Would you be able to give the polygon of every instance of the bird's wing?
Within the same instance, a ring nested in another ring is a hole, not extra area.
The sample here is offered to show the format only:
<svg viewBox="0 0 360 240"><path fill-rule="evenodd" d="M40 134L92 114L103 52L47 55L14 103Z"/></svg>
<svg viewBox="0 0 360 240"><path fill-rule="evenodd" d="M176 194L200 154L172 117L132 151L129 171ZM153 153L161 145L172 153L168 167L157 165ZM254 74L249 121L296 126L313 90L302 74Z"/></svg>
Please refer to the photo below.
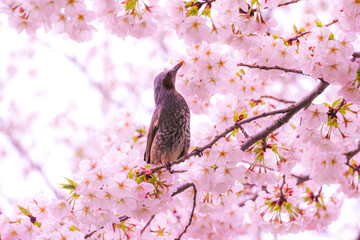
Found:
<svg viewBox="0 0 360 240"><path fill-rule="evenodd" d="M161 107L157 107L155 110L154 114L153 114L149 129L147 137L147 141L146 150L144 156L144 160L148 163L150 163L150 158L151 148L154 138L159 126L159 122L161 110Z"/></svg>

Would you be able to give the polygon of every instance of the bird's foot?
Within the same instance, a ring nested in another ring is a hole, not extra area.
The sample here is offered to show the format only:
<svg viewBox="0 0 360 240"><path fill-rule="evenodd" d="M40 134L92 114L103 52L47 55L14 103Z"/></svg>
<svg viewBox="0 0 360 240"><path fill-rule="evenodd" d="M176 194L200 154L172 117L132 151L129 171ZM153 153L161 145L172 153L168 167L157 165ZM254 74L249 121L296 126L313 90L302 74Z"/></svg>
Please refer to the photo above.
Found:
<svg viewBox="0 0 360 240"><path fill-rule="evenodd" d="M197 156L202 157L203 155L203 150L200 149L202 148L197 147L193 150L195 151Z"/></svg>
<svg viewBox="0 0 360 240"><path fill-rule="evenodd" d="M165 167L171 174L171 163L167 162L165 163Z"/></svg>

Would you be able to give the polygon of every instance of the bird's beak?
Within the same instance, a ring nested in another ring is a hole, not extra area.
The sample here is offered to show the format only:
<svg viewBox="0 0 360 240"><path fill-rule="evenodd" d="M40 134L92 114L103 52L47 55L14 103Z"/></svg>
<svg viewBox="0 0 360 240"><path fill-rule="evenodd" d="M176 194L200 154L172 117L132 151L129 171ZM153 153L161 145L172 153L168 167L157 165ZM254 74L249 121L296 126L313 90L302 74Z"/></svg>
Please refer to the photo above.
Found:
<svg viewBox="0 0 360 240"><path fill-rule="evenodd" d="M173 67L171 71L174 72L175 76L177 72L183 64L183 62L181 62L179 63Z"/></svg>

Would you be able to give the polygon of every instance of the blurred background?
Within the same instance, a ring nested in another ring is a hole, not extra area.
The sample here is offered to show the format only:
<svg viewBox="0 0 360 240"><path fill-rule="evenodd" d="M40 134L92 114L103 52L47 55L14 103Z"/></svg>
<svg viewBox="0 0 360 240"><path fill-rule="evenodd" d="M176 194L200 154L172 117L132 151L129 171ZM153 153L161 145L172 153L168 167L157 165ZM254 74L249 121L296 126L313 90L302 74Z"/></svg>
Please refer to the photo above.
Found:
<svg viewBox="0 0 360 240"><path fill-rule="evenodd" d="M103 146L105 142L112 143L118 134L128 135L130 140L142 132L131 128L128 133L123 127L136 125L139 130L148 126L154 106L153 99L153 80L156 75L170 65L168 60L181 52L185 52L183 44L170 33L139 40L132 38L121 39L99 29L94 36L92 41L79 43L60 35L38 32L36 38L28 37L24 32L19 34L8 26L6 15L0 15L0 36L2 36L0 47L0 196L0 210L6 213L11 213L10 206L15 206L18 199L34 196L34 193L40 192L50 197L65 197L59 190L59 184L65 181L64 177L72 178L77 171L79 160L102 157L109 146ZM172 44L179 42L179 47L169 49L169 39Z"/></svg>

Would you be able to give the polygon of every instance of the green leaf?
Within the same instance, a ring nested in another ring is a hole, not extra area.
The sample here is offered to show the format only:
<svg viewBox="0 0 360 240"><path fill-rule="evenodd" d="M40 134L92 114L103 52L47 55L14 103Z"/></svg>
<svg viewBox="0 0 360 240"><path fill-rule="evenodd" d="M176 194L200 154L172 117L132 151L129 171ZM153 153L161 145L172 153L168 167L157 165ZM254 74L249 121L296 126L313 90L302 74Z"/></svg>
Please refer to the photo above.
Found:
<svg viewBox="0 0 360 240"><path fill-rule="evenodd" d="M17 205L18 209L25 215L27 216L31 216L32 215L30 211L27 209L19 205Z"/></svg>
<svg viewBox="0 0 360 240"><path fill-rule="evenodd" d="M335 108L340 104L341 100L341 98L337 99L334 103L333 101L332 107Z"/></svg>
<svg viewBox="0 0 360 240"><path fill-rule="evenodd" d="M72 196L72 198L77 199L81 196L75 193L73 193Z"/></svg>
<svg viewBox="0 0 360 240"><path fill-rule="evenodd" d="M325 102L324 104L326 108L327 106L327 108L331 106L329 104Z"/></svg>
<svg viewBox="0 0 360 240"><path fill-rule="evenodd" d="M73 225L69 227L69 230L73 232L78 230L79 229L75 226Z"/></svg>
<svg viewBox="0 0 360 240"><path fill-rule="evenodd" d="M143 182L144 182L144 176L139 176L141 177L136 177L137 184L138 182L139 184Z"/></svg>
<svg viewBox="0 0 360 240"><path fill-rule="evenodd" d="M294 23L293 28L295 34L299 34L299 32L295 24Z"/></svg>
<svg viewBox="0 0 360 240"><path fill-rule="evenodd" d="M125 9L127 11L133 10L136 6L138 0L126 0Z"/></svg>
<svg viewBox="0 0 360 240"><path fill-rule="evenodd" d="M342 107L338 112L343 115L347 114L346 113L346 109L345 109Z"/></svg>
<svg viewBox="0 0 360 240"><path fill-rule="evenodd" d="M193 6L194 6L194 4L198 1L194 0L196 1L184 1L185 5L185 9L187 9Z"/></svg>
<svg viewBox="0 0 360 240"><path fill-rule="evenodd" d="M192 6L188 11L186 17L193 16L197 16L198 14L198 7L196 6Z"/></svg>
<svg viewBox="0 0 360 240"><path fill-rule="evenodd" d="M285 46L289 46L289 42L285 39L283 39L283 42Z"/></svg>
<svg viewBox="0 0 360 240"><path fill-rule="evenodd" d="M246 113L246 109L244 108L243 108L240 113L240 120L241 120L248 117L248 113Z"/></svg>
<svg viewBox="0 0 360 240"><path fill-rule="evenodd" d="M358 68L356 77L355 81L360 81L360 68Z"/></svg>
<svg viewBox="0 0 360 240"><path fill-rule="evenodd" d="M64 189L68 189L75 190L76 187L74 185L66 184L61 184L62 188Z"/></svg>
<svg viewBox="0 0 360 240"><path fill-rule="evenodd" d="M239 129L234 129L236 130L233 130L231 134L230 135L230 136L234 136L234 138L239 131Z"/></svg>
<svg viewBox="0 0 360 240"><path fill-rule="evenodd" d="M210 5L207 5L203 11L202 14L203 15L207 17L211 17L211 9Z"/></svg>
<svg viewBox="0 0 360 240"><path fill-rule="evenodd" d="M334 34L331 32L329 36L328 40L335 40Z"/></svg>
<svg viewBox="0 0 360 240"><path fill-rule="evenodd" d="M37 220L34 224L33 222L34 225L40 228L41 228L41 222L40 224Z"/></svg>
<svg viewBox="0 0 360 240"><path fill-rule="evenodd" d="M338 123L337 118L333 118L329 117L328 120L328 124L327 122L328 126L332 126L333 127L338 128Z"/></svg>
<svg viewBox="0 0 360 240"><path fill-rule="evenodd" d="M235 109L234 112L233 118L234 122L238 122L239 120L239 115L237 111Z"/></svg>
<svg viewBox="0 0 360 240"><path fill-rule="evenodd" d="M245 74L245 70L244 69L240 69L239 72L236 72L236 75L241 78L243 74L244 75ZM241 76L241 74L242 74L242 75Z"/></svg>
<svg viewBox="0 0 360 240"><path fill-rule="evenodd" d="M146 132L146 131L145 127L140 128L136 129L137 132L143 134L147 133Z"/></svg>
<svg viewBox="0 0 360 240"><path fill-rule="evenodd" d="M318 27L323 27L323 26L320 20L318 18L317 20L316 18L315 23Z"/></svg>
<svg viewBox="0 0 360 240"><path fill-rule="evenodd" d="M62 188L66 189L75 190L75 189L77 185L74 181L68 178L64 178L67 180L68 184L59 184L63 187Z"/></svg>
<svg viewBox="0 0 360 240"><path fill-rule="evenodd" d="M304 27L299 29L299 33L302 33L306 31L306 29Z"/></svg>

